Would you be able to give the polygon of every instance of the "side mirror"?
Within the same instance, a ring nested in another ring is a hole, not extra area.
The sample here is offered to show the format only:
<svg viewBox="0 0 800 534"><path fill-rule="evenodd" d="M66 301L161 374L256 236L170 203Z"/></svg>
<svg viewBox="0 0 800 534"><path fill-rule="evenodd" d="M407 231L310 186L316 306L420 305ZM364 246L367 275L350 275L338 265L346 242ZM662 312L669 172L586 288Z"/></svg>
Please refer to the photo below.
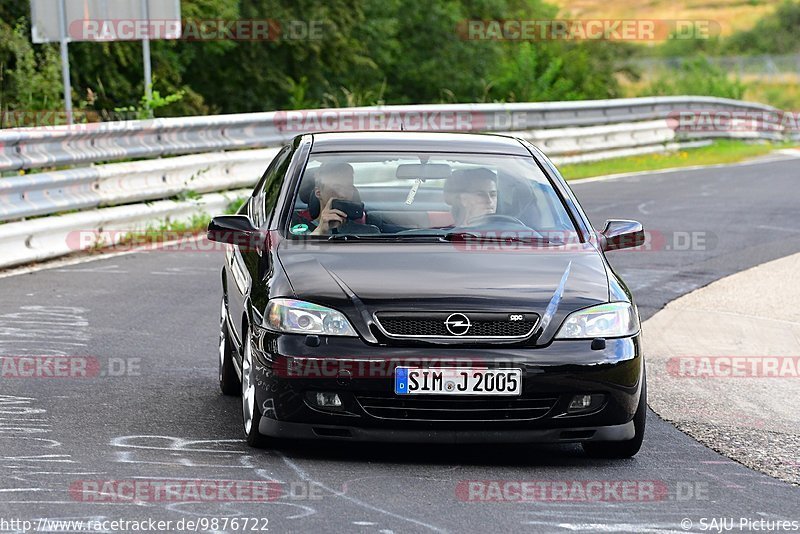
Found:
<svg viewBox="0 0 800 534"><path fill-rule="evenodd" d="M225 215L214 217L209 224L207 231L207 236L209 240L243 247L260 248L258 245L264 241L264 237L259 230L253 226L249 218L244 215Z"/></svg>
<svg viewBox="0 0 800 534"><path fill-rule="evenodd" d="M600 234L600 240L603 251L607 251L638 247L645 243L645 235L643 227L641 223L631 220L614 219L606 221L605 228Z"/></svg>

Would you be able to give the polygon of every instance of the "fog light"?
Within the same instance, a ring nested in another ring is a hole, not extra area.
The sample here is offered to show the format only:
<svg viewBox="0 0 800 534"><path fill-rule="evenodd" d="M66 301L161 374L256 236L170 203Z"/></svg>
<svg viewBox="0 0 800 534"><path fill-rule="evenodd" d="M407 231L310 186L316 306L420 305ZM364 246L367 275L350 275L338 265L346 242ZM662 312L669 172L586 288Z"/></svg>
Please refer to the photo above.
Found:
<svg viewBox="0 0 800 534"><path fill-rule="evenodd" d="M575 395L570 403L568 410L572 412L573 411L580 411L587 408L591 406L591 395Z"/></svg>
<svg viewBox="0 0 800 534"><path fill-rule="evenodd" d="M575 413L593 411L600 407L604 398L602 394L584 394L580 395L577 395L573 397L568 407L568 413Z"/></svg>
<svg viewBox="0 0 800 534"><path fill-rule="evenodd" d="M321 407L342 407L342 402L340 398L337 393L323 392L317 392L315 396L315 400L317 405Z"/></svg>

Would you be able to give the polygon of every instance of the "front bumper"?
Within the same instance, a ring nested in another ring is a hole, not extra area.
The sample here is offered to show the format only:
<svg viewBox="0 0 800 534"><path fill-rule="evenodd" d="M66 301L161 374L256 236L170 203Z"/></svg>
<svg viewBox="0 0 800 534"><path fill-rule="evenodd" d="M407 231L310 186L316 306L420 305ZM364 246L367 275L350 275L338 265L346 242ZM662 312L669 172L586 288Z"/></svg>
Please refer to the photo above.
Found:
<svg viewBox="0 0 800 534"><path fill-rule="evenodd" d="M254 338L254 362L257 404L262 414L259 431L268 436L305 439L331 439L361 441L434 442L452 443L621 441L634 437L633 417L639 402L644 367L639 336L607 340L605 349L591 350L591 340L557 341L541 348L385 347L371 347L355 338L320 338L320 346L309 346L304 335L269 335ZM394 394L394 370L396 366L522 368L522 394L518 397L478 397L410 396ZM602 395L602 402L587 413L572 414L567 411L571 398L583 394ZM342 407L335 409L319 407L312 400L315 392L335 392L341 397ZM374 404L390 408L375 409Z"/></svg>
<svg viewBox="0 0 800 534"><path fill-rule="evenodd" d="M318 425L277 421L273 419L262 418L259 428L261 434L276 437L294 439L325 439L374 442L380 441L410 443L564 443L587 441L619 441L633 439L635 432L633 421L619 425L565 429L462 430L417 430L386 428L370 428Z"/></svg>

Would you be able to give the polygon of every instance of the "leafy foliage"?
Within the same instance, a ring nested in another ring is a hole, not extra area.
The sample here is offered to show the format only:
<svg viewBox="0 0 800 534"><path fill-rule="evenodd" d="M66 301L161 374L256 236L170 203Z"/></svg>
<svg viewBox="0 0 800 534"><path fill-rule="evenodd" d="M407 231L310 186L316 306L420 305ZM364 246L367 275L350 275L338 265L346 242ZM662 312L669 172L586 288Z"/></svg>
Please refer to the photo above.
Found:
<svg viewBox="0 0 800 534"><path fill-rule="evenodd" d="M800 0L785 0L777 8L774 13L759 20L751 30L737 33L731 36L726 44L727 52L732 53L759 54L785 54L800 51L800 42L797 38L800 33Z"/></svg>
<svg viewBox="0 0 800 534"><path fill-rule="evenodd" d="M7 111L27 112L56 109L60 108L63 101L59 55L55 46L45 45L37 51L30 42L28 25L21 19L13 27L4 23L0 24L0 110Z"/></svg>
<svg viewBox="0 0 800 534"><path fill-rule="evenodd" d="M168 106L175 102L179 102L184 96L185 92L182 91L162 97L159 91L154 89L152 92L152 97L148 99L147 95L143 95L138 106L130 106L119 108L115 108L115 113L120 114L132 114L135 119L145 120L153 117L155 110Z"/></svg>
<svg viewBox="0 0 800 534"><path fill-rule="evenodd" d="M186 21L252 19L277 21L285 31L271 40L199 40L151 41L153 75L159 88L151 102L143 101L142 54L140 42L70 43L69 51L72 70L73 102L100 117L111 118L113 110L123 110L143 117L246 112L282 109L416 103L571 100L621 97L619 78L636 74L621 68L627 58L643 52L635 45L611 42L537 42L465 39L457 29L468 20L547 19L557 17L557 8L541 0L438 0L434 2L407 2L395 0L181 0L182 16ZM29 5L18 0L0 0L0 109L62 109L58 45L30 45ZM752 32L733 35L729 41L711 40L673 41L663 47L663 53L697 54L706 51L757 49L776 53L796 44L800 25L800 1L785 1L773 16L759 22ZM660 79L647 88L649 94L690 93L737 97L742 93L741 83L710 67L704 59L686 62L677 77ZM311 38L291 39L291 25L320 28Z"/></svg>
<svg viewBox="0 0 800 534"><path fill-rule="evenodd" d="M709 62L705 57L695 57L682 62L680 68L675 72L662 75L653 82L644 90L644 94L653 95L703 95L741 99L745 93L746 85L736 78L731 79L725 71Z"/></svg>

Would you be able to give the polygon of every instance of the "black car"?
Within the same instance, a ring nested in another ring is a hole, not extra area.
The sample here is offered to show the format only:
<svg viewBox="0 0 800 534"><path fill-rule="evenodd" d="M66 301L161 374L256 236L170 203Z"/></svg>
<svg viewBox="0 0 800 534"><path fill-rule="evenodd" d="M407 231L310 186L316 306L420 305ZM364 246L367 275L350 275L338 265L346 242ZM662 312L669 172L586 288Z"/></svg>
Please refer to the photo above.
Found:
<svg viewBox="0 0 800 534"><path fill-rule="evenodd" d="M571 190L546 156L526 141L508 136L409 132L350 132L300 135L280 150L237 215L215 217L208 227L208 239L229 244L221 277L219 380L224 394L241 395L245 433L250 446L266 446L272 438L321 438L334 440L433 442L580 442L588 454L601 457L630 457L640 449L645 426L646 386L638 313L628 288L609 266L604 251L642 245L645 235L639 222L609 220L602 232L594 230Z"/></svg>

